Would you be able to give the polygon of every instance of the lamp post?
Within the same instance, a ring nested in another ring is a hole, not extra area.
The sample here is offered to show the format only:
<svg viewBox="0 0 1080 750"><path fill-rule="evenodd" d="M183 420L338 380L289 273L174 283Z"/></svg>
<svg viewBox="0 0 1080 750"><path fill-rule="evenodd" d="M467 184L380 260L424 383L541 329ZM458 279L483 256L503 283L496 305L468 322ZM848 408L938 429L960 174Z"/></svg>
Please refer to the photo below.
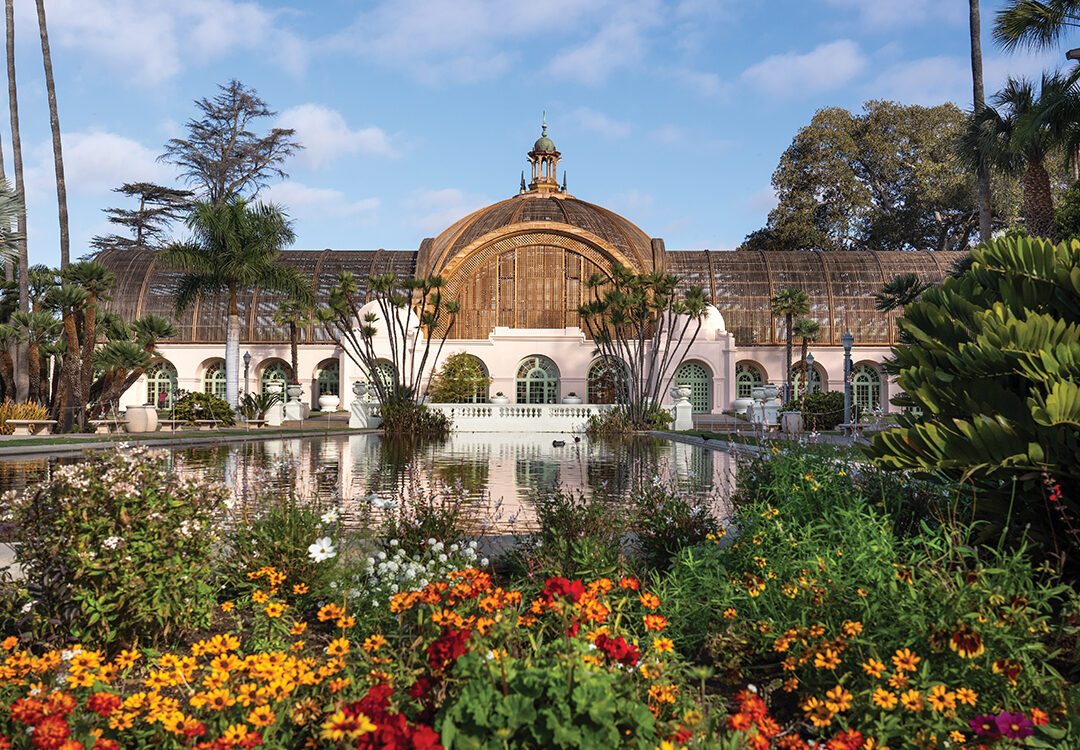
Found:
<svg viewBox="0 0 1080 750"><path fill-rule="evenodd" d="M248 391L248 380L250 363L252 358L250 352L246 352L243 356L244 366L244 390L246 394Z"/></svg>
<svg viewBox="0 0 1080 750"><path fill-rule="evenodd" d="M811 388L814 370L813 369L814 358L812 354L808 352L806 358L806 381L803 385L804 389L804 395L808 395L812 392L812 388Z"/></svg>
<svg viewBox="0 0 1080 750"><path fill-rule="evenodd" d="M854 340L850 331L846 331L842 337L842 341L844 352L844 423L851 423L851 405L852 400L850 376L851 376L851 350Z"/></svg>

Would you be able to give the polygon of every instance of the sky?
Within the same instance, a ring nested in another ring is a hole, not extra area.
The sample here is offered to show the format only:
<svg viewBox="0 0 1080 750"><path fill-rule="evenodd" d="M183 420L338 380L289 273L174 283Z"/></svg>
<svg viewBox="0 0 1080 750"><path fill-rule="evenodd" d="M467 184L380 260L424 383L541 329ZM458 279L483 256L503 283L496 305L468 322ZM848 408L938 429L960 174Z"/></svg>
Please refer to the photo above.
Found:
<svg viewBox="0 0 1080 750"><path fill-rule="evenodd" d="M776 201L770 183L781 154L817 110L834 105L856 111L870 98L933 106L946 101L971 109L968 3L964 0L382 0L372 2L233 0L46 0L66 172L73 259L89 254L91 237L112 231L102 208L131 205L111 190L128 181L179 185L174 168L157 160L168 138L183 136L196 101L233 78L254 89L278 115L262 127L294 127L305 149L285 164L290 179L275 182L258 197L280 204L295 222L297 249L414 249L468 212L514 195L544 112L572 195L618 212L671 249L731 249L763 223ZM18 0L16 7L16 58L31 263L59 264L56 197L47 103L34 2ZM1064 66L1064 51L1008 55L995 47L989 32L999 2L982 2L983 45L987 98L1010 76L1031 75ZM5 168L12 179L11 131L0 109Z"/></svg>

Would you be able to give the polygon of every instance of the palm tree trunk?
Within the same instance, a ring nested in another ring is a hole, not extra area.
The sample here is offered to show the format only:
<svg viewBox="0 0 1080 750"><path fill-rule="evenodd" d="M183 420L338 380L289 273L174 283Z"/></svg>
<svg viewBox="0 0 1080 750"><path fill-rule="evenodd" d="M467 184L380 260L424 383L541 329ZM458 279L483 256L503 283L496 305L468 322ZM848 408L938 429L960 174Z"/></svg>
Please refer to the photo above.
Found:
<svg viewBox="0 0 1080 750"><path fill-rule="evenodd" d="M1041 162L1033 161L1028 163L1022 179L1025 223L1031 236L1048 239L1053 242L1057 241L1053 204L1049 175Z"/></svg>
<svg viewBox="0 0 1080 750"><path fill-rule="evenodd" d="M238 404L238 392L240 349L239 343L240 333L240 326L236 291L230 287L229 294L229 306L228 310L225 360L226 380L226 402L235 410Z"/></svg>
<svg viewBox="0 0 1080 750"><path fill-rule="evenodd" d="M19 310L25 312L29 312L28 255L26 232L25 197L23 179L23 167L21 149L15 67L15 36L13 6L13 0L6 0L5 5L6 27L6 41L9 107L12 135L13 160L15 175L15 188L17 192L21 209L17 224L19 235ZM16 386L19 400L25 399L29 389L27 346L25 342L18 345L16 360Z"/></svg>
<svg viewBox="0 0 1080 750"><path fill-rule="evenodd" d="M14 399L15 395L14 370L14 361L9 349L4 349L0 354L0 380L2 380L4 393L4 399Z"/></svg>
<svg viewBox="0 0 1080 750"><path fill-rule="evenodd" d="M31 340L28 344L28 379L29 383L28 394L28 398L33 401L41 402L41 377L39 347L36 341Z"/></svg>
<svg viewBox="0 0 1080 750"><path fill-rule="evenodd" d="M84 339L81 354L81 370L80 375L82 392L88 396L93 378L93 352L96 342L96 315L99 303L97 296L91 293L86 302L83 324L82 326Z"/></svg>
<svg viewBox="0 0 1080 750"><path fill-rule="evenodd" d="M59 218L59 235L61 256L60 265L61 269L67 268L69 261L69 228L67 203L59 120L48 35L44 0L36 0L40 36L50 116Z"/></svg>
<svg viewBox="0 0 1080 750"><path fill-rule="evenodd" d="M290 345L291 367L292 371L291 375L293 381L299 382L298 365L298 328L295 322L290 322Z"/></svg>
<svg viewBox="0 0 1080 750"><path fill-rule="evenodd" d="M78 343L78 334L74 313L69 310L64 310L62 318L66 343L63 364L67 395L66 406L62 411L60 421L62 431L66 432L70 431L72 424L77 422L80 428L85 424L85 401L82 390L80 351Z"/></svg>
<svg viewBox="0 0 1080 750"><path fill-rule="evenodd" d="M810 391L810 383L807 359L808 347L809 342L807 337L802 337L801 350L801 360L802 378L803 394L808 394Z"/></svg>
<svg viewBox="0 0 1080 750"><path fill-rule="evenodd" d="M793 396L791 389L791 374L793 343L793 314L789 313L785 315L786 335L786 350L785 389L784 398L785 402L791 400Z"/></svg>
<svg viewBox="0 0 1080 750"><path fill-rule="evenodd" d="M969 18L971 49L971 60L973 87L973 113L977 116L985 109L983 74L981 48L979 0L969 0ZM989 242L992 234L992 215L989 172L984 160L980 159L980 165L977 170L978 188L980 242Z"/></svg>

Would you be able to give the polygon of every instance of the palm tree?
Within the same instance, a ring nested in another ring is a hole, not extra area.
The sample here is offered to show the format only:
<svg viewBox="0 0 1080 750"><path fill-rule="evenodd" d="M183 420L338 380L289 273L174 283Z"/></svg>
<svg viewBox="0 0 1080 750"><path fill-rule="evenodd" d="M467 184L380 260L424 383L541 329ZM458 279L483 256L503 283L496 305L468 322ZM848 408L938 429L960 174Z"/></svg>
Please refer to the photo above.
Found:
<svg viewBox="0 0 1080 750"><path fill-rule="evenodd" d="M1004 88L993 97L994 107L988 106L980 114L973 116L968 129L961 138L960 155L969 167L980 168L986 166L1021 178L1026 228L1031 235L1057 241L1050 178L1044 164L1051 151L1065 139L1072 122L1064 122L1070 110L1063 104L1073 86L1072 79L1044 72L1038 95L1032 82L1026 79L1009 79Z"/></svg>
<svg viewBox="0 0 1080 750"><path fill-rule="evenodd" d="M294 234L285 214L277 207L261 203L250 204L242 198L232 196L218 205L202 200L195 204L186 224L195 236L191 240L173 243L162 250L158 257L161 263L187 272L178 282L176 308L181 312L201 296L225 292L228 298L225 359L226 375L226 400L234 409L238 402L239 354L239 336L240 332L238 298L240 291L254 287L281 292L312 305L313 299L309 281L296 269L277 263L277 253L294 241Z"/></svg>
<svg viewBox="0 0 1080 750"><path fill-rule="evenodd" d="M0 385L2 385L2 395L0 395L4 400L15 400L14 362L10 351L20 338L19 331L12 323L0 324Z"/></svg>
<svg viewBox="0 0 1080 750"><path fill-rule="evenodd" d="M41 45L50 116L59 218L59 236L61 256L60 266L61 270L66 269L69 263L69 233L66 191L59 120L47 28L44 0L36 0Z"/></svg>
<svg viewBox="0 0 1080 750"><path fill-rule="evenodd" d="M1066 29L1080 27L1080 0L1011 0L996 15L993 34L996 42L1004 49L1010 51L1023 47L1034 49L1046 49L1056 45Z"/></svg>
<svg viewBox="0 0 1080 750"><path fill-rule="evenodd" d="M85 305L88 295L86 290L78 286L66 284L52 289L47 294L46 303L49 307L60 312L63 330L64 350L63 355L62 374L54 409L54 418L59 420L59 432L68 432L76 418L80 429L86 424L85 395L82 389L82 361L77 321L77 316Z"/></svg>
<svg viewBox="0 0 1080 750"><path fill-rule="evenodd" d="M290 337L291 374L294 382L299 382L298 357L298 350L299 330L309 324L313 307L305 301L289 298L281 302L274 316L275 324L288 326Z"/></svg>
<svg viewBox="0 0 1080 750"><path fill-rule="evenodd" d="M26 223L23 174L15 66L15 40L13 0L5 0L7 69L8 78L9 110L12 134L12 146L15 177L15 187L19 203L17 222L19 239L19 269L25 269L29 267L26 233ZM26 360L26 349L24 344L20 344L16 361L16 386L20 397L24 397L28 390L28 364ZM19 309L24 312L29 312L29 297L28 274L21 272L18 277L19 283Z"/></svg>
<svg viewBox="0 0 1080 750"><path fill-rule="evenodd" d="M983 70L981 47L979 0L969 0L969 25L973 90L973 114L978 117L985 108ZM977 169L979 212L980 242L989 242L992 234L992 213L988 165L982 160Z"/></svg>
<svg viewBox="0 0 1080 750"><path fill-rule="evenodd" d="M786 333L786 357L784 402L789 401L791 397L791 380L790 373L792 362L793 336L793 320L798 316L806 315L810 310L808 295L802 290L794 288L786 288L777 293L771 300L772 312L775 317L784 317Z"/></svg>
<svg viewBox="0 0 1080 750"><path fill-rule="evenodd" d="M130 340L131 334L127 325L120 319L112 319L114 332L110 334L110 341L103 346L95 359L103 373L93 385L89 393L89 401L112 405L143 375L152 362L158 341L174 336L177 328L167 319L158 315L150 314L135 321L130 327L134 334L134 341Z"/></svg>
<svg viewBox="0 0 1080 750"><path fill-rule="evenodd" d="M114 274L96 261L83 261L70 266L61 274L63 279L85 290L87 295L81 322L82 347L81 352L81 388L84 395L89 394L93 376L93 360L94 348L97 342L97 334L96 325L99 303L111 300L108 293L115 287L116 279Z"/></svg>
<svg viewBox="0 0 1080 750"><path fill-rule="evenodd" d="M821 331L821 323L808 317L800 317L793 324L793 334L801 338L801 364L803 393L809 393L810 375L808 368L807 357L809 343L818 339Z"/></svg>
<svg viewBox="0 0 1080 750"><path fill-rule="evenodd" d="M28 343L29 390L28 395L29 400L47 403L48 382L42 380L43 376L48 377L47 359L42 355L55 341L61 329L61 324L49 310L35 310L27 313L17 312L11 316L12 323L23 332L22 336Z"/></svg>

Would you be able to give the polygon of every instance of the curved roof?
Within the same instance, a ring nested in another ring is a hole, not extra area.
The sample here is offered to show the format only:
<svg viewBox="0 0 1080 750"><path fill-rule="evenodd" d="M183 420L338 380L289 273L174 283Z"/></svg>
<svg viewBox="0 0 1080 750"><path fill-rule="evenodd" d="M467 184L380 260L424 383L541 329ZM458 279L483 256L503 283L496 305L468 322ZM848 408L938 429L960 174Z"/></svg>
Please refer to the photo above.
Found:
<svg viewBox="0 0 1080 750"><path fill-rule="evenodd" d="M116 275L118 283L112 299L105 308L130 320L154 313L174 320L179 333L169 341L175 343L225 341L227 299L225 294L204 297L178 316L175 309L176 285L183 272L160 267L155 261L155 253L151 250L133 248L104 250L95 258ZM280 256L284 263L300 269L311 278L317 305L327 305L330 293L342 271L353 271L361 294L366 295L369 276L391 272L403 276L413 276L415 269L416 252L379 250L309 251L283 251ZM242 323L241 341L247 343L288 341L287 331L272 322L281 297L277 294L256 290L243 291L238 301ZM312 324L301 332L301 342L331 342L321 325Z"/></svg>
<svg viewBox="0 0 1080 750"><path fill-rule="evenodd" d="M602 207L562 194L555 196L529 192L500 202L474 212L455 223L435 238L419 264L421 273L437 274L460 252L485 235L520 224L535 222L548 222L552 231L560 227L584 230L609 243L638 266L639 271L652 270L652 242L646 234L630 221Z"/></svg>

